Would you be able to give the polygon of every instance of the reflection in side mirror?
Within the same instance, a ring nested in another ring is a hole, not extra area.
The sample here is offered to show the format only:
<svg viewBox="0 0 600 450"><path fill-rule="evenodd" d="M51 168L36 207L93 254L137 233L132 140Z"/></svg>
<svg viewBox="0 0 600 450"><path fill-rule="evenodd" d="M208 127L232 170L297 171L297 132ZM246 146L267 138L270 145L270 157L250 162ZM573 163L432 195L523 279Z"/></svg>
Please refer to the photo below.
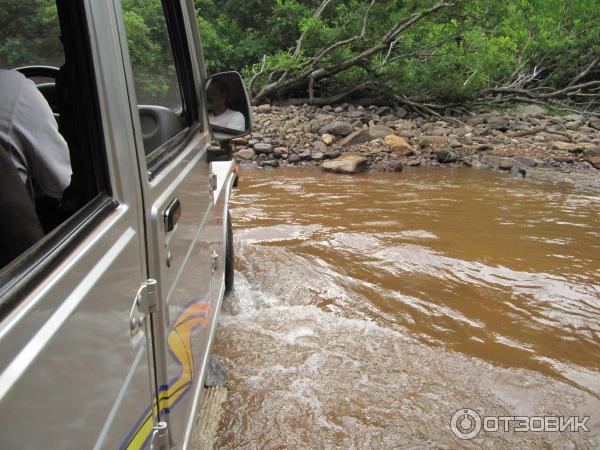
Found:
<svg viewBox="0 0 600 450"><path fill-rule="evenodd" d="M215 141L223 141L246 135L251 132L251 112L249 98L241 76L238 72L224 72L210 76L207 81L206 98L206 111L209 121L212 136Z"/></svg>

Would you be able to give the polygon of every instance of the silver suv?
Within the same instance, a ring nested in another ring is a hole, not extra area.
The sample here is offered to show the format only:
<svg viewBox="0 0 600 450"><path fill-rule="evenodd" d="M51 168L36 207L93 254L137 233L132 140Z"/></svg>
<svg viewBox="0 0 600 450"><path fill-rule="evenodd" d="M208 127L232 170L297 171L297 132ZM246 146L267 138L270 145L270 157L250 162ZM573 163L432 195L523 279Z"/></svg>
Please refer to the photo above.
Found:
<svg viewBox="0 0 600 450"><path fill-rule="evenodd" d="M33 169L39 157L49 168L54 163L43 139L11 139L12 115L0 113L0 225L3 261L0 270L0 446L7 449L160 448L187 448L194 425L217 317L224 294L233 284L233 253L228 201L236 176L230 140L250 133L250 108L241 77L235 71L207 77L192 0L25 0L2 3L0 49L0 76L20 86L35 86L47 104L33 111L18 125L25 130L38 130L42 123L55 123L58 140L71 167L70 181L61 195L50 197L39 187L47 172ZM0 91L0 102L18 101L20 91ZM236 124L225 122L215 102L236 119Z"/></svg>

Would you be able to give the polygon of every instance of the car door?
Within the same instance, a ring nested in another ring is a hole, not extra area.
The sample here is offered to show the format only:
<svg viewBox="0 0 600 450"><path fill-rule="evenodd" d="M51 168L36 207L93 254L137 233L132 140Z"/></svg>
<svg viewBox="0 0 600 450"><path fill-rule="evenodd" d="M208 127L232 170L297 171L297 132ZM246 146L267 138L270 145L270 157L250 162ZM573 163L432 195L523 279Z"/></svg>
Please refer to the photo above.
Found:
<svg viewBox="0 0 600 450"><path fill-rule="evenodd" d="M201 110L202 86L200 63L191 43L189 7L193 11L192 2L171 1L142 3L129 0L121 0L126 39L122 40L123 52L132 67L128 72L129 84L135 88L130 93L131 108L134 113L134 127L138 149L143 149L146 156L141 163L144 174L142 181L147 235L148 263L148 276L157 280L160 302L159 319L153 323L155 338L156 377L159 381L160 397L159 419L168 423L170 439L178 448L185 447L195 420L199 393L201 389L210 331L214 324L215 310L210 301L213 262L207 226L213 204L210 168L207 159L209 136ZM137 34L141 22L154 39L151 50ZM148 59L147 51L156 52ZM158 91L155 86L164 86Z"/></svg>
<svg viewBox="0 0 600 450"><path fill-rule="evenodd" d="M136 293L148 276L144 219L137 157L131 129L131 120L113 7L109 2L59 2L58 14L61 20L61 34L67 50L67 64L72 72L65 72L65 79L78 79L78 85L68 87L73 99L79 135L85 134L88 143L70 150L83 152L94 170L80 175L97 180L98 192L59 227L0 273L0 298L2 315L0 325L0 447L8 449L63 449L140 447L146 443L153 424L152 354L145 331L149 320L142 319L138 330L131 329L130 316Z"/></svg>

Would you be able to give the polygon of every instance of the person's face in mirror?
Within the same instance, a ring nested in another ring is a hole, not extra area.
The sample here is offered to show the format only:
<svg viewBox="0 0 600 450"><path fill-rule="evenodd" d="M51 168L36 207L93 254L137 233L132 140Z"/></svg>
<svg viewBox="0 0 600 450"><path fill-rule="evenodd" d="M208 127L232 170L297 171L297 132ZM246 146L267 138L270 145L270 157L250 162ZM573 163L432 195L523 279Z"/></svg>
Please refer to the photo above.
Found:
<svg viewBox="0 0 600 450"><path fill-rule="evenodd" d="M220 83L212 82L209 87L207 91L207 96L208 110L215 115L219 115L226 111L227 107L227 103L228 97L227 93L223 87Z"/></svg>

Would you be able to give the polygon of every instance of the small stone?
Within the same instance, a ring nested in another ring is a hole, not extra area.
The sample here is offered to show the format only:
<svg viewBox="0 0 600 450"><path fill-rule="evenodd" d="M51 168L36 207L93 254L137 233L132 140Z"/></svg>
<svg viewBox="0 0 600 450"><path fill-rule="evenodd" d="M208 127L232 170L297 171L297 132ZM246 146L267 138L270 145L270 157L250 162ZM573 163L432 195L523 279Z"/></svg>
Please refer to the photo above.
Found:
<svg viewBox="0 0 600 450"><path fill-rule="evenodd" d="M261 154L270 154L272 151L273 147L271 144L267 143L258 143L254 145L254 149L256 153Z"/></svg>
<svg viewBox="0 0 600 450"><path fill-rule="evenodd" d="M389 134L384 138L384 142L386 146L390 148L392 151L400 153L406 156L413 153L412 146L403 138L395 134Z"/></svg>
<svg viewBox="0 0 600 450"><path fill-rule="evenodd" d="M288 155L288 162L293 163L297 163L301 161L301 157L297 154L292 154Z"/></svg>
<svg viewBox="0 0 600 450"><path fill-rule="evenodd" d="M316 152L311 155L311 159L314 161L320 161L324 159L324 154L321 152Z"/></svg>
<svg viewBox="0 0 600 450"><path fill-rule="evenodd" d="M420 137L420 142L423 147L431 147L435 146L448 145L448 138L444 136L425 135Z"/></svg>
<svg viewBox="0 0 600 450"><path fill-rule="evenodd" d="M262 104L257 107L257 111L261 113L267 113L271 112L271 105L269 104Z"/></svg>
<svg viewBox="0 0 600 450"><path fill-rule="evenodd" d="M453 148L457 148L462 147L462 143L457 139L455 138L451 138L449 142L449 146Z"/></svg>
<svg viewBox="0 0 600 450"><path fill-rule="evenodd" d="M328 146L323 142L320 140L313 142L313 147L317 152L321 152L323 153L327 151L328 150Z"/></svg>
<svg viewBox="0 0 600 450"><path fill-rule="evenodd" d="M337 106L334 110L335 113L339 114L339 113L343 112L343 108L338 106L338 108Z"/></svg>
<svg viewBox="0 0 600 450"><path fill-rule="evenodd" d="M323 134L321 137L322 141L328 146L332 145L334 141L334 136L330 134Z"/></svg>
<svg viewBox="0 0 600 450"><path fill-rule="evenodd" d="M331 123L324 126L320 129L321 134L331 134L339 136L346 136L352 133L354 130L353 126L350 123L341 121L335 121Z"/></svg>

